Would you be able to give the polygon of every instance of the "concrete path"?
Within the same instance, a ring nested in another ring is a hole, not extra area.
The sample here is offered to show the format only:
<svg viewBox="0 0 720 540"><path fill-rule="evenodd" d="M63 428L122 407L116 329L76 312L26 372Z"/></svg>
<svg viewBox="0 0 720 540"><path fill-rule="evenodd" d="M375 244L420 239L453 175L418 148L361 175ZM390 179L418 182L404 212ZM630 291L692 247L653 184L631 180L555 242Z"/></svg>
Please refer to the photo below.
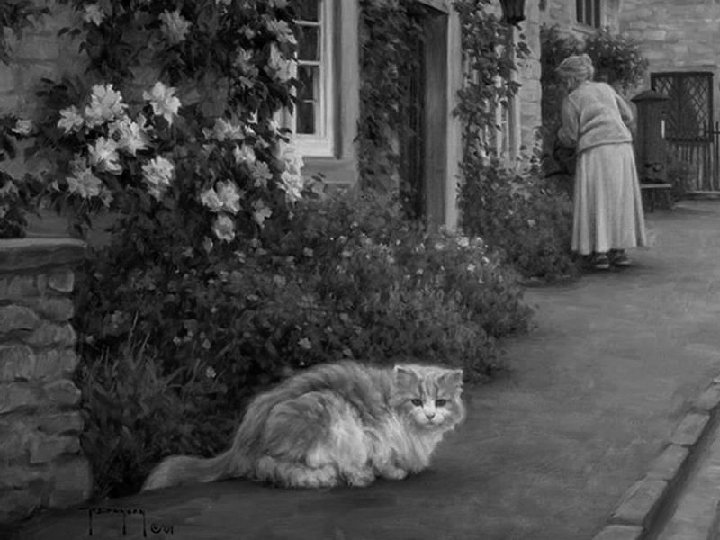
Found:
<svg viewBox="0 0 720 540"><path fill-rule="evenodd" d="M589 275L576 284L529 290L528 299L538 305L537 328L531 335L508 341L508 358L514 371L503 380L467 390L469 417L465 425L441 447L432 470L402 482L379 482L368 489L297 492L273 489L243 481L231 481L148 494L111 502L115 506L145 510L147 538L208 539L368 540L475 539L589 540L600 530L625 490L641 477L695 397L720 371L720 203L684 203L671 212L656 212L648 216L655 247L635 253L636 266L621 272ZM79 509L46 514L29 522L16 538L44 540L88 538L88 511ZM92 538L142 538L142 518L128 515L124 537L121 515L95 515ZM172 526L172 534L161 529Z"/></svg>

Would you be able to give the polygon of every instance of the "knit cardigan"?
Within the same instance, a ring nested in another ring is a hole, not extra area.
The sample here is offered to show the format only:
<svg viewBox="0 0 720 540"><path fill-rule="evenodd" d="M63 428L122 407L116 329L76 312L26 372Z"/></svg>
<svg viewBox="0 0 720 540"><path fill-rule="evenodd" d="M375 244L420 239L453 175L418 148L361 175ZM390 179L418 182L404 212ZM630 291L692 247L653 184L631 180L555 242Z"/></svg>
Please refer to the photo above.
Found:
<svg viewBox="0 0 720 540"><path fill-rule="evenodd" d="M558 133L558 137L563 144L569 147L576 147L577 154L590 148L601 145L617 143L632 142L631 127L634 121L632 109L615 91L612 87L604 83L592 82L584 82L563 100L562 109L562 126Z"/></svg>

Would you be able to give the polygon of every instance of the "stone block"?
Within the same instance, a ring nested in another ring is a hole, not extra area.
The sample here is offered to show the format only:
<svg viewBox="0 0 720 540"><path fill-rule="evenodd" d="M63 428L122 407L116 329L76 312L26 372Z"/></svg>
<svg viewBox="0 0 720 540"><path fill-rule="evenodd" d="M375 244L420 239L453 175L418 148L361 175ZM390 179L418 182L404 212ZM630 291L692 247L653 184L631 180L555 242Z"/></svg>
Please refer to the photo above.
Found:
<svg viewBox="0 0 720 540"><path fill-rule="evenodd" d="M50 289L58 292L69 293L74 290L75 276L72 271L63 271L65 272L56 273L49 276L48 284Z"/></svg>
<svg viewBox="0 0 720 540"><path fill-rule="evenodd" d="M72 381L66 380L60 380L49 383L43 387L47 397L52 403L60 407L76 406L79 402L81 397L81 392Z"/></svg>
<svg viewBox="0 0 720 540"><path fill-rule="evenodd" d="M66 347L74 346L76 343L76 334L71 325L67 324L63 325L59 325L48 322L43 322L33 333L23 338L24 342L34 347L47 347L51 346Z"/></svg>
<svg viewBox="0 0 720 540"><path fill-rule="evenodd" d="M50 434L78 434L82 432L84 428L85 422L82 415L78 410L69 412L50 414L46 416L42 416L37 419L37 424L40 431Z"/></svg>
<svg viewBox="0 0 720 540"><path fill-rule="evenodd" d="M21 304L31 309L41 316L54 322L64 322L70 320L74 315L74 303L68 298L47 297L19 301Z"/></svg>
<svg viewBox="0 0 720 540"><path fill-rule="evenodd" d="M8 413L17 410L25 408L33 408L38 406L41 402L37 393L28 383L16 382L18 383L0 383L0 414Z"/></svg>
<svg viewBox="0 0 720 540"><path fill-rule="evenodd" d="M606 527L592 539L595 540L639 540L643 533L643 528L636 526L624 526L612 525Z"/></svg>
<svg viewBox="0 0 720 540"><path fill-rule="evenodd" d="M28 331L37 328L40 323L38 315L29 308L15 305L9 305L0 307L0 334L5 334L20 330L24 330Z"/></svg>
<svg viewBox="0 0 720 540"><path fill-rule="evenodd" d="M667 481L644 479L635 484L627 491L613 515L611 519L611 524L639 526L641 527L646 526L653 514L657 509L664 495L668 485Z"/></svg>
<svg viewBox="0 0 720 540"><path fill-rule="evenodd" d="M35 357L32 351L28 346L22 345L5 345L0 347L0 382L10 382L30 379L34 371Z"/></svg>
<svg viewBox="0 0 720 540"><path fill-rule="evenodd" d="M716 408L720 402L720 384L713 384L706 389L694 403L694 407L702 411L710 411Z"/></svg>
<svg viewBox="0 0 720 540"><path fill-rule="evenodd" d="M41 498L32 489L25 489L21 490L13 490L0 493L0 523L18 520L28 516L37 508L41 507Z"/></svg>
<svg viewBox="0 0 720 540"><path fill-rule="evenodd" d="M52 508L62 508L77 504L85 501L89 498L92 491L92 474L90 466L88 462L85 458L79 457L69 461L51 465L51 473L54 480L54 487L51 492L50 496L49 505Z"/></svg>
<svg viewBox="0 0 720 540"><path fill-rule="evenodd" d="M696 444L706 425L709 419L708 413L688 413L673 433L670 440L671 443L683 446L691 446Z"/></svg>
<svg viewBox="0 0 720 540"><path fill-rule="evenodd" d="M26 488L31 482L42 481L47 481L49 477L47 468L41 467L36 467L32 468L25 465L21 466L15 465L8 467L4 467L0 479L0 491L7 490L14 490Z"/></svg>
<svg viewBox="0 0 720 540"><path fill-rule="evenodd" d="M25 453L27 444L26 440L30 436L25 436L17 430L13 430L9 431L4 431L0 440L0 462L26 461ZM4 476L3 472L0 476Z"/></svg>
<svg viewBox="0 0 720 540"><path fill-rule="evenodd" d="M672 481L677 475L680 469L687 459L688 453L687 447L671 444L653 461L647 474L647 479Z"/></svg>
<svg viewBox="0 0 720 540"><path fill-rule="evenodd" d="M33 438L30 445L30 464L37 464L47 463L53 461L60 456L64 454L77 454L80 450L79 441L77 437L73 436L48 436L40 434L36 434Z"/></svg>
<svg viewBox="0 0 720 540"><path fill-rule="evenodd" d="M78 359L74 349L68 348L63 349L48 349L38 353L35 356L35 369L33 373L33 378L41 380L56 380L62 378L68 378L73 374L77 366Z"/></svg>
<svg viewBox="0 0 720 540"><path fill-rule="evenodd" d="M12 276L4 289L2 298L7 299L15 299L36 296L38 292L36 285L36 280L35 276L29 275L25 275L21 276Z"/></svg>

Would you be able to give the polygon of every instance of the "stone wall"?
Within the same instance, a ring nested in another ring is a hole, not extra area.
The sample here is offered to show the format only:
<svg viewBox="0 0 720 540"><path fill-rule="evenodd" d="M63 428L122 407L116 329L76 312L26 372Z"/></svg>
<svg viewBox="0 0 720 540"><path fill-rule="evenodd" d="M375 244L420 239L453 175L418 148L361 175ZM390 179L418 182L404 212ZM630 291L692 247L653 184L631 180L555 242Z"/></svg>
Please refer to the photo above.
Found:
<svg viewBox="0 0 720 540"><path fill-rule="evenodd" d="M650 87L650 73L668 71L712 71L715 75L715 104L720 103L720 90L717 85L720 78L720 3L716 0L656 0L649 2L638 0L624 0L620 18L620 29L631 37L639 41L644 55L649 61L649 69L645 86Z"/></svg>
<svg viewBox="0 0 720 540"><path fill-rule="evenodd" d="M527 2L526 7L526 14L527 20L521 24L521 31L525 36L525 41L530 51L528 57L518 61L519 74L518 81L521 85L518 94L520 110L521 144L525 152L530 152L535 146L542 124L541 100L542 96L541 79L541 72L540 11L538 2Z"/></svg>
<svg viewBox="0 0 720 540"><path fill-rule="evenodd" d="M89 498L92 484L90 468L80 449L78 438L85 424L78 408L80 392L71 379L78 363L75 349L76 335L69 321L73 315L72 293L75 279L73 268L84 256L84 243L69 239L13 239L0 241L0 523L22 518L38 508L60 508L79 503Z"/></svg>

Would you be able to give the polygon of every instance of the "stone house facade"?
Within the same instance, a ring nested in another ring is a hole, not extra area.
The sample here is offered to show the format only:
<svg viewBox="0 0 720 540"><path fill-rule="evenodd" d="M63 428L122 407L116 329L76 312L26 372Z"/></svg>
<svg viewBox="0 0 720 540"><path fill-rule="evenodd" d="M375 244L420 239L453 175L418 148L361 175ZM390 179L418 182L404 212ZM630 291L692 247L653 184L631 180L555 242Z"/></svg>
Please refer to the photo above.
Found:
<svg viewBox="0 0 720 540"><path fill-rule="evenodd" d="M614 31L625 30L644 41L652 67L664 65L710 66L720 45L710 38L713 23L703 22L710 1L682 2L683 8L669 0L651 3L641 0L536 0L526 2L526 19L514 33L523 35L532 54L518 62L517 81L520 85L519 94L497 115L501 130L497 149L511 160L531 153L536 145L541 122L541 27L556 25L562 30L582 37L605 25ZM352 186L357 180L356 137L360 106L359 32L360 0L301 0L312 7L303 11L314 14L300 22L309 35L316 36L318 45L310 55L300 59L301 74L312 91L305 94L294 118L284 119L295 130L297 143L303 155L307 174L322 173L330 183ZM456 93L464 81L459 17L452 6L452 0L416 0L426 6L428 14L424 23L427 40L423 53L426 66L423 99L425 134L423 162L416 165L424 173L425 214L430 223L453 228L458 224L457 193L461 155L461 128L453 113L456 103ZM82 70L75 42L57 36L57 30L71 22L71 16L65 7L56 5L53 0L51 16L45 17L40 27L26 32L23 38L15 47L15 61L11 67L0 64L0 111L33 112L33 85L42 76L55 78L64 73ZM685 4L698 4L687 11L695 14L697 22L685 17L685 37L662 21L682 20L677 11L689 7ZM707 43L690 46L692 35L698 28L708 34ZM56 226L40 226L44 234L57 230ZM710 10L720 10L713 0Z"/></svg>

